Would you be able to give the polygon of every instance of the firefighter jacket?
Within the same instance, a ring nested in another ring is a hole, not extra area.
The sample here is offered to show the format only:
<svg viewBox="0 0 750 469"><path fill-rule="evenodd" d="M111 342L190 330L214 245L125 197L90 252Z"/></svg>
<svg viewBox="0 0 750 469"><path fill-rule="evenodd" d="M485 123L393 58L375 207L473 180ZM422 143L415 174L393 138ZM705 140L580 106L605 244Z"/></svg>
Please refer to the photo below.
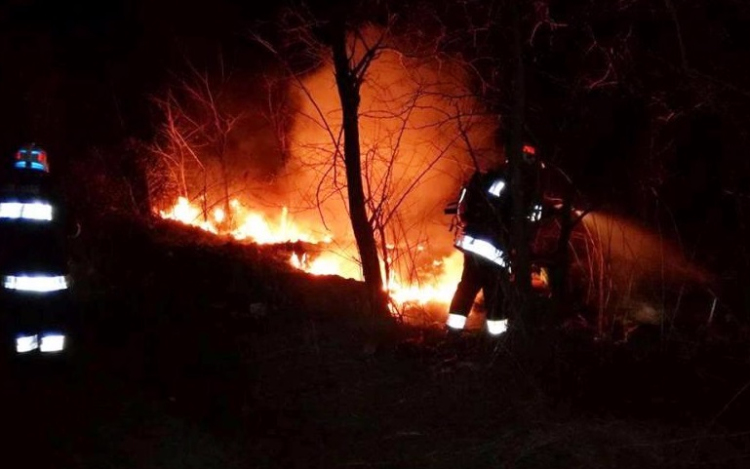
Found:
<svg viewBox="0 0 750 469"><path fill-rule="evenodd" d="M35 174L24 171L18 171L0 180L0 234L2 241L0 248L0 271L4 290L26 290L42 292L67 289L67 223L61 197L59 197L48 174Z"/></svg>
<svg viewBox="0 0 750 469"><path fill-rule="evenodd" d="M504 170L497 170L486 173L476 171L461 191L457 207L459 227L454 246L463 252L473 254L492 262L506 270L510 270L510 264L508 248L510 244L510 232L512 220L512 203L508 178ZM540 220L542 215L542 206L532 198L527 219L534 224Z"/></svg>

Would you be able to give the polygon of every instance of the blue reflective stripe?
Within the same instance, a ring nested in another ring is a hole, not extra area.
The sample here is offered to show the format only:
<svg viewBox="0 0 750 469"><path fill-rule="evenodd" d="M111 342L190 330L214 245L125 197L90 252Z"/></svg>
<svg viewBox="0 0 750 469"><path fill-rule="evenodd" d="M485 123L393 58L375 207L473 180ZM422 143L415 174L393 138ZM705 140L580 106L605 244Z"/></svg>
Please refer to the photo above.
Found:
<svg viewBox="0 0 750 469"><path fill-rule="evenodd" d="M14 163L14 167L18 169L31 169L39 171L46 171L47 169L44 164L38 162L18 161Z"/></svg>

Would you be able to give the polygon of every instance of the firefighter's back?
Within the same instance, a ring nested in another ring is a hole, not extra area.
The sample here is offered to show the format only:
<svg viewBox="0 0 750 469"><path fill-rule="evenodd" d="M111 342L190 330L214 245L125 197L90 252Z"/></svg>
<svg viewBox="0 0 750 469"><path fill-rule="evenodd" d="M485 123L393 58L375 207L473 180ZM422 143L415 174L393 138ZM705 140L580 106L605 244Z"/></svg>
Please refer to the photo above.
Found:
<svg viewBox="0 0 750 469"><path fill-rule="evenodd" d="M465 232L473 236L496 238L502 238L509 212L509 191L504 171L500 169L484 173L476 171L466 185L462 202L459 207L459 216Z"/></svg>
<svg viewBox="0 0 750 469"><path fill-rule="evenodd" d="M51 353L64 351L71 315L69 288L67 241L63 208L48 172L46 153L36 147L18 151L12 167L7 164L0 176L0 281L0 326L2 341L2 349L12 355L26 355L37 352Z"/></svg>

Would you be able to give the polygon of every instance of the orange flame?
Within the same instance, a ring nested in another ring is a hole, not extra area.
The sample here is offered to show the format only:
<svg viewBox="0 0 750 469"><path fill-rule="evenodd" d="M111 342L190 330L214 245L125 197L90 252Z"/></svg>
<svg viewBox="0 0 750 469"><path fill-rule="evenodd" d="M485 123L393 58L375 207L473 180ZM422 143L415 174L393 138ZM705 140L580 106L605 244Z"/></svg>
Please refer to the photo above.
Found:
<svg viewBox="0 0 750 469"><path fill-rule="evenodd" d="M412 304L423 306L429 303L436 303L447 306L451 301L462 266L462 255L456 251L449 256L441 260L433 261L433 265L439 268L439 274L428 279L421 279L415 284L404 284L397 277L391 280L387 288L391 299L397 304L402 306Z"/></svg>
<svg viewBox="0 0 750 469"><path fill-rule="evenodd" d="M186 197L180 197L170 210L159 211L162 218L169 219L181 222L191 226L195 226L211 233L218 234L218 230L216 226L216 212L213 220L201 219L202 211L198 208L192 205ZM221 216L223 219L223 211Z"/></svg>
<svg viewBox="0 0 750 469"><path fill-rule="evenodd" d="M160 216L165 219L171 219L216 234L230 235L237 240L250 240L258 244L268 244L301 241L311 243L329 243L332 239L330 235L318 235L308 230L303 230L289 219L288 209L284 206L276 219L271 219L261 212L250 210L236 199L232 199L228 205L230 218L234 221L231 228L224 227L227 221L227 214L223 208L216 208L210 211L210 215L204 216L202 210L190 203L186 197L179 197L174 205L169 209L159 211Z"/></svg>
<svg viewBox="0 0 750 469"><path fill-rule="evenodd" d="M172 207L158 212L161 217L196 227L217 235L227 235L239 240L250 241L260 244L267 244L302 241L313 244L330 244L333 239L329 234L316 234L315 230L303 228L292 220L286 208L282 208L281 213L274 217L270 217L258 211L251 210L236 199L231 200L228 206L230 214L221 208L211 209L205 217L202 210L193 204L185 197L179 197ZM434 270L440 273L428 279L419 279L412 283L402 281L395 272L386 287L390 297L398 309L414 305L422 306L432 304L447 306L451 299L461 270L462 257L457 251L447 258L433 261ZM313 275L336 275L361 281L361 270L354 253L337 253L330 249L314 257L307 254L292 254L289 261L292 266ZM423 251L425 247L419 247L418 251Z"/></svg>

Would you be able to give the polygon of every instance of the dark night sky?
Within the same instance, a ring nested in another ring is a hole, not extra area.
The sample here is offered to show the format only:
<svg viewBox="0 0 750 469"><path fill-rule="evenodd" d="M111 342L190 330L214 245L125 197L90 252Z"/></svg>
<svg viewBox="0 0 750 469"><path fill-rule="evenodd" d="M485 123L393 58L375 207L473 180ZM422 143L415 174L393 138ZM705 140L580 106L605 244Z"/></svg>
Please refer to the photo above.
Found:
<svg viewBox="0 0 750 469"><path fill-rule="evenodd" d="M57 148L65 152L81 151L82 146L115 142L127 135L148 136L150 129L148 97L164 84L169 72L184 64L185 55L198 63L213 61L220 49L237 65L250 69L257 66L249 42L241 38L255 20L270 17L273 2L250 2L223 0L183 2L175 0L114 0L109 2L36 0L8 0L0 4L0 102L3 108L0 150L6 152L29 138L47 144L53 154ZM691 65L714 76L730 77L743 69L750 41L744 32L748 25L736 8L690 8L687 2L681 10L685 41ZM656 53L668 50L664 45L675 44L672 26L663 19L659 21L643 21L637 34ZM720 5L733 5L731 0L721 0ZM600 22L600 29L610 27L607 21ZM563 3L573 9L578 2Z"/></svg>
<svg viewBox="0 0 750 469"><path fill-rule="evenodd" d="M3 108L0 150L6 155L24 141L35 140L48 148L52 158L84 151L88 146L114 144L128 136L148 137L152 124L149 118L149 96L158 91L171 72L189 57L197 63L214 57L219 49L229 55L241 49L235 46L243 42L241 35L252 22L267 15L265 2L233 2L222 0L189 3L172 0L87 2L65 2L34 0L9 0L0 5L0 102ZM247 57L232 57L236 60L251 60Z"/></svg>

